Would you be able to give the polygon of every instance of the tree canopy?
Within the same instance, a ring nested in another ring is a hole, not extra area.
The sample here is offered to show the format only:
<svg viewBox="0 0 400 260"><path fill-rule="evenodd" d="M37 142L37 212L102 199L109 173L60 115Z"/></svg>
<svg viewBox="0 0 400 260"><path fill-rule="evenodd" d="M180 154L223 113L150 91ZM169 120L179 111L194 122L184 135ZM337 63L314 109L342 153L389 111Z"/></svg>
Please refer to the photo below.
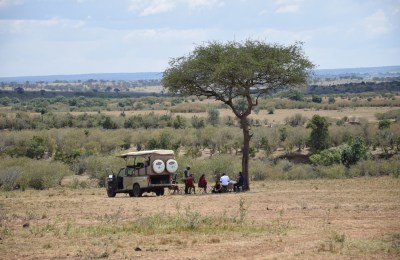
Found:
<svg viewBox="0 0 400 260"><path fill-rule="evenodd" d="M247 118L251 114L253 107L257 106L259 97L272 94L281 89L303 85L307 84L307 79L314 65L308 59L303 52L301 43L285 46L277 44L270 44L260 41L247 40L243 42L234 41L225 43L212 42L197 46L193 52L181 57L170 59L169 67L163 74L162 84L169 92L187 95L205 96L209 98L214 98L221 101L230 107L238 119L243 130L244 142L242 150L242 171L245 178L245 188L249 189L248 163L249 159L249 144L251 136Z"/></svg>

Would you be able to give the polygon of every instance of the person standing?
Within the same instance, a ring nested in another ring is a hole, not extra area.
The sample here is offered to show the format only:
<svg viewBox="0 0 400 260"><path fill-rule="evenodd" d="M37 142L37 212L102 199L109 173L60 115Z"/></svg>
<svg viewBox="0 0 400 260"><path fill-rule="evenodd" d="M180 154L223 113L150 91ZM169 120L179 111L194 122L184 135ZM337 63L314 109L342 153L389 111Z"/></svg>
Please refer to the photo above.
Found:
<svg viewBox="0 0 400 260"><path fill-rule="evenodd" d="M184 169L184 174L183 178L185 185L185 194L188 194L188 191L189 187L187 183L187 179L188 179L190 175L190 171L191 167L188 165L187 164L185 171Z"/></svg>
<svg viewBox="0 0 400 260"><path fill-rule="evenodd" d="M194 184L195 182L192 175L190 174L186 180L186 185L188 188L188 192L185 194L191 194L192 192L192 188L195 195L196 194L195 190L195 186Z"/></svg>

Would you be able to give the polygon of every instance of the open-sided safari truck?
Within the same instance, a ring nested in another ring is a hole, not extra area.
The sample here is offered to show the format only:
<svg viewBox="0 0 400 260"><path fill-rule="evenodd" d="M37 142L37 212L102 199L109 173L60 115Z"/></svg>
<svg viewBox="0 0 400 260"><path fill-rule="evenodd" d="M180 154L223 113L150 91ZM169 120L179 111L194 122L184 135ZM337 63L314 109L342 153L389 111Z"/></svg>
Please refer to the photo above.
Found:
<svg viewBox="0 0 400 260"><path fill-rule="evenodd" d="M147 151L131 152L117 156L124 159L126 163L125 167L121 168L117 174L113 173L106 178L106 187L108 197L115 197L116 193L127 193L132 197L140 197L145 192L154 192L157 196L164 195L164 188L169 188L173 186L172 181L174 175L178 168L178 164L175 159L173 150L151 150Z"/></svg>

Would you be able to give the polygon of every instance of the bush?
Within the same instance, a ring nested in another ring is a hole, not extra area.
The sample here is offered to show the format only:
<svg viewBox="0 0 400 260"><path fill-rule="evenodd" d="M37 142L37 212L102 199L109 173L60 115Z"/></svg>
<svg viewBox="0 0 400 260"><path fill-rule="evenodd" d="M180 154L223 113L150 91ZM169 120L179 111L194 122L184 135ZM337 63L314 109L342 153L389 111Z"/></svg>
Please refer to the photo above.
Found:
<svg viewBox="0 0 400 260"><path fill-rule="evenodd" d="M342 165L333 165L331 166L321 166L316 169L317 173L317 176L321 178L334 179L345 178L346 176L346 167Z"/></svg>
<svg viewBox="0 0 400 260"><path fill-rule="evenodd" d="M381 176L390 175L395 177L399 175L400 169L400 156L395 156L387 160L367 160L361 161L354 165L349 169L349 177L370 176Z"/></svg>
<svg viewBox="0 0 400 260"><path fill-rule="evenodd" d="M125 162L121 159L117 158L114 156L108 156L104 157L102 156L94 157L96 156L91 156L84 159L86 164L86 169L87 173L90 177L91 178L97 180L98 184L100 187L104 187L105 183L105 178L113 172L118 174L119 169L125 165Z"/></svg>
<svg viewBox="0 0 400 260"><path fill-rule="evenodd" d="M324 150L320 152L321 153L311 155L310 158L311 163L315 165L320 165L329 166L335 164L339 164L341 163L341 159L342 151L339 147L332 147Z"/></svg>
<svg viewBox="0 0 400 260"><path fill-rule="evenodd" d="M10 168L2 169L0 172L0 186L2 190L9 191L13 190L16 186L16 182L20 175L21 171L22 170L18 167L12 167Z"/></svg>
<svg viewBox="0 0 400 260"><path fill-rule="evenodd" d="M3 169L0 173L3 178L12 172L12 178L7 178L9 184L12 184L15 188L15 186L19 186L23 191L27 188L42 189L47 189L59 185L63 177L68 175L72 175L74 173L66 165L60 162L53 162L23 158L13 159L15 158L3 158L0 161L0 169Z"/></svg>

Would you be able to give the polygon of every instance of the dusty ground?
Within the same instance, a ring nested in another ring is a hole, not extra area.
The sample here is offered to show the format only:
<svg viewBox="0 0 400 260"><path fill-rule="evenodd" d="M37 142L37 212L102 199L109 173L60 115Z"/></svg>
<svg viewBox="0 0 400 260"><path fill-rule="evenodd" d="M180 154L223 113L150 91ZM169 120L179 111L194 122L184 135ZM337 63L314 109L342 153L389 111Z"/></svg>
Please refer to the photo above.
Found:
<svg viewBox="0 0 400 260"><path fill-rule="evenodd" d="M104 189L74 190L63 188L41 191L17 191L0 193L0 259L89 259L94 258L127 259L290 259L400 259L400 179L381 177L338 180L271 181L253 183L251 192L236 194L166 195L162 197L150 196L134 199L119 193L116 198L107 198ZM137 221L166 215L177 216L192 216L194 220L211 219L206 226L178 231L166 230L156 221L144 231L132 228ZM223 229L212 219L236 220L236 224Z"/></svg>

